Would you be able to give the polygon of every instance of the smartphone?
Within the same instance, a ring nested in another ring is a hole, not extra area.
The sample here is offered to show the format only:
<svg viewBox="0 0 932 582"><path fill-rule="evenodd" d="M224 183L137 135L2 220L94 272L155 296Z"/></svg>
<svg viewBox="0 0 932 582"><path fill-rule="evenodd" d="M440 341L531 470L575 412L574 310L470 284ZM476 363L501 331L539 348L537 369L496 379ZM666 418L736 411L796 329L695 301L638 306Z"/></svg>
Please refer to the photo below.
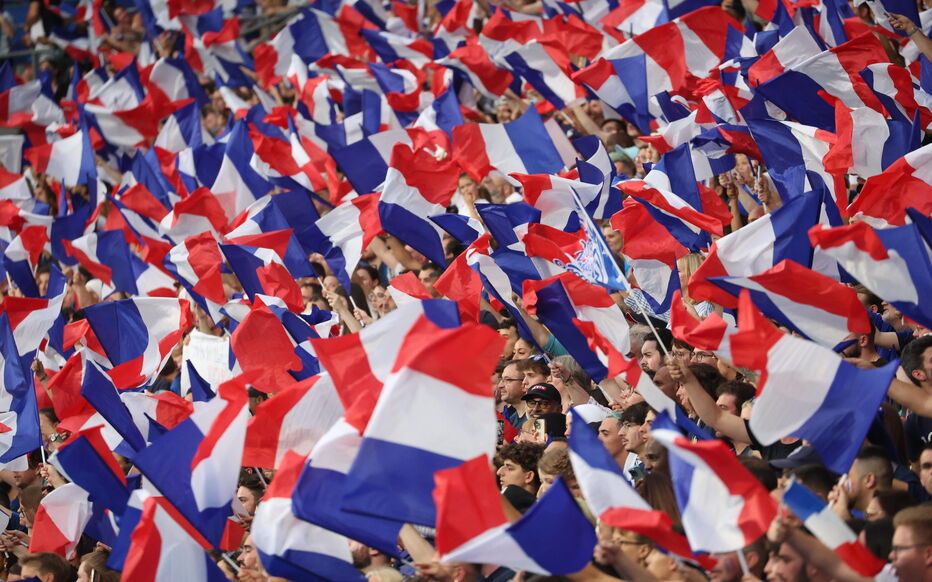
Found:
<svg viewBox="0 0 932 582"><path fill-rule="evenodd" d="M545 419L537 418L534 422L534 432L539 440L545 442L547 441L547 436L546 423Z"/></svg>
<svg viewBox="0 0 932 582"><path fill-rule="evenodd" d="M504 445L504 423L505 421L501 419L497 419L497 445Z"/></svg>

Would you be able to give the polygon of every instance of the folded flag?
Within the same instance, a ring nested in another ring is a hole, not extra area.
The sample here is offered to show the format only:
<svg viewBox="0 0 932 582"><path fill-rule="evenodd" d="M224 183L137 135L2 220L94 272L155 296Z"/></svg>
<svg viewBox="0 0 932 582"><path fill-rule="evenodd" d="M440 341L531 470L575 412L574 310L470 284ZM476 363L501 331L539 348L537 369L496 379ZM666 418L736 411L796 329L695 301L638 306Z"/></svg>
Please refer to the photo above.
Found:
<svg viewBox="0 0 932 582"><path fill-rule="evenodd" d="M804 526L819 540L834 551L854 570L862 576L871 577L877 575L884 566L886 562L875 555L858 541L858 537L839 516L814 493L793 478L783 492L782 501L802 521Z"/></svg>
<svg viewBox="0 0 932 582"><path fill-rule="evenodd" d="M761 443L770 444L790 435L807 440L817 451L827 467L838 474L847 472L856 455L897 368L898 361L877 368L863 369L845 361L829 348L780 331L759 313L751 301L749 291L743 289L739 301L739 332L730 337L734 365L761 371L761 379L749 428Z"/></svg>
<svg viewBox="0 0 932 582"><path fill-rule="evenodd" d="M566 575L582 570L589 562L597 540L593 529L562 479L558 478L543 496L517 522L509 523L506 519L487 456L481 455L456 467L436 472L434 498L438 508L437 527L437 548L441 562L495 563L509 568L547 575Z"/></svg>
<svg viewBox="0 0 932 582"><path fill-rule="evenodd" d="M748 290L755 305L765 315L794 331L826 347L832 348L852 334L871 334L871 327L867 313L853 289L787 259L761 273L748 277L716 277L709 280L737 297L742 289Z"/></svg>
<svg viewBox="0 0 932 582"><path fill-rule="evenodd" d="M361 581L365 578L354 567L347 538L297 518L292 511L292 497L306 457L293 451L288 451L282 458L274 479L267 490L256 512L250 531L263 566L270 575L294 580L307 579Z"/></svg>
<svg viewBox="0 0 932 582"><path fill-rule="evenodd" d="M66 558L70 557L91 517L91 503L85 490L72 482L57 488L42 498L34 519L32 536L30 540L29 552L51 552Z"/></svg>
<svg viewBox="0 0 932 582"><path fill-rule="evenodd" d="M654 422L650 434L667 448L674 491L687 537L694 551L722 552L739 551L764 535L777 512L777 505L768 492L738 460L724 442L717 440L693 442L682 436L665 413L661 413Z"/></svg>
<svg viewBox="0 0 932 582"><path fill-rule="evenodd" d="M932 306L925 291L932 285L932 264L929 259L929 247L915 223L893 228L876 229L861 221L846 226L827 228L822 226L814 227L809 235L814 247L838 261L839 265L870 290L894 306L906 316L927 327L932 327Z"/></svg>

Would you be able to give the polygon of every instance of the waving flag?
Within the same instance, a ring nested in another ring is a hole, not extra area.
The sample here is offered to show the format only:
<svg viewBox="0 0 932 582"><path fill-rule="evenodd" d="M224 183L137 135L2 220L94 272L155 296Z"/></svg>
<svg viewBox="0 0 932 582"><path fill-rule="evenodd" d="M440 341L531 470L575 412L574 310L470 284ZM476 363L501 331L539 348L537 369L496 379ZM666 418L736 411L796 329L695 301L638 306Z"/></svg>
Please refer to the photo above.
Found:
<svg viewBox="0 0 932 582"><path fill-rule="evenodd" d="M685 531L693 549L697 551L722 552L739 551L765 534L776 513L776 504L767 491L747 469L742 466L723 442L718 440L708 440L694 443L682 437L663 412L654 422L651 435L667 448L675 493Z"/></svg>
<svg viewBox="0 0 932 582"><path fill-rule="evenodd" d="M101 433L103 428L99 426L79 431L61 445L51 458L51 462L60 470L65 477L87 492L90 501L109 509L118 515L122 513L128 503L130 493L127 487L127 481L122 469L107 446Z"/></svg>
<svg viewBox="0 0 932 582"><path fill-rule="evenodd" d="M804 526L823 543L834 551L854 570L862 576L872 577L878 574L885 564L883 560L877 557L858 541L857 536L839 516L815 494L795 479L791 479L783 493L782 500L802 521Z"/></svg>
<svg viewBox="0 0 932 582"><path fill-rule="evenodd" d="M847 210L852 217L858 217L874 227L883 228L890 226L901 226L905 224L906 208L910 207L915 208L928 217L932 212L932 179L925 176L919 169L932 160L932 144L912 151L895 161L881 173L868 178L860 192Z"/></svg>
<svg viewBox="0 0 932 582"><path fill-rule="evenodd" d="M182 578L202 580L209 582L221 582L227 579L201 544L203 540L178 513L177 509L163 497L142 494L143 500L140 508L134 511L139 516L133 528L133 523L121 524L121 528L127 528L129 545L126 549L125 562L122 567L123 576L157 582L168 582ZM108 565L115 566L112 555Z"/></svg>
<svg viewBox="0 0 932 582"><path fill-rule="evenodd" d="M441 329L423 317L408 333L363 434L358 454L348 474L343 507L348 510L427 525L434 525L436 509L430 495L435 471L454 467L480 454L491 454L494 450L495 420L490 408L492 401L488 388L488 374L499 355L504 339L484 326L468 324L455 329ZM469 368L451 366L458 355L467 351L475 356ZM445 415L436 413L443 410L454 411L460 420L455 427L439 420Z"/></svg>
<svg viewBox="0 0 932 582"><path fill-rule="evenodd" d="M735 232L719 239L713 243L708 257L693 274L688 284L690 297L699 300L709 300L732 309L737 305L734 296L720 289L707 279L722 276L752 276L769 269L784 259L790 259L803 266L812 265L812 250L804 233L819 222L821 207L821 197L816 193L809 193L804 196L791 200L781 207Z"/></svg>
<svg viewBox="0 0 932 582"><path fill-rule="evenodd" d="M275 477L257 510L251 528L253 539L265 570L271 575L285 577L289 579L316 579L361 581L365 578L353 565L348 540L342 536L297 518L292 511L292 497L304 464L304 457L290 450L283 458Z"/></svg>
<svg viewBox="0 0 932 582"><path fill-rule="evenodd" d="M761 443L769 444L790 435L807 440L818 452L828 468L838 473L846 473L860 448L860 443L871 423L897 368L897 361L878 368L862 369L843 360L829 348L781 332L762 316L752 304L748 290L743 290L739 303L739 332L731 336L730 341L734 364L760 371L762 375L754 410L750 422L750 429Z"/></svg>
<svg viewBox="0 0 932 582"><path fill-rule="evenodd" d="M730 341L731 336L738 331L737 327L727 322L718 314L714 312L700 321L695 319L686 309L683 303L681 294L678 290L674 295L672 305L670 323L670 328L675 338L682 340L698 349L712 351L730 361L732 360Z"/></svg>
<svg viewBox="0 0 932 582"><path fill-rule="evenodd" d="M628 325L624 315L604 288L587 283L570 272L540 281L526 281L524 288L525 309L531 314L540 317L547 327L570 352L592 379L598 382L605 377L608 371L590 349L586 338L574 323L574 319L592 322L603 336L622 354L630 352L630 340L628 336Z"/></svg>
<svg viewBox="0 0 932 582"><path fill-rule="evenodd" d="M866 312L853 289L789 260L784 260L772 268L751 277L717 277L709 280L737 297L742 289L747 289L753 302L766 316L779 322L794 331L826 347L832 348L852 333L871 334L871 326Z"/></svg>
<svg viewBox="0 0 932 582"><path fill-rule="evenodd" d="M290 451L303 456L309 454L318 440L331 428L342 415L344 410L331 379L326 375L320 375L294 384L282 390L256 408L255 414L248 422L242 465L269 468L278 468L285 454Z"/></svg>
<svg viewBox="0 0 932 582"><path fill-rule="evenodd" d="M120 388L134 387L147 383L159 373L172 350L190 325L190 314L188 301L171 298L137 298L96 304L85 309L85 315L102 347L105 358L99 362L108 369L108 374Z"/></svg>
<svg viewBox="0 0 932 582"><path fill-rule="evenodd" d="M232 514L232 501L239 475L239 459L241 459L248 417L246 386L240 381L233 380L220 385L217 397L201 406L189 417L134 457L134 462L139 469L198 531L213 544L219 544L228 516Z"/></svg>
<svg viewBox="0 0 932 582"><path fill-rule="evenodd" d="M894 306L905 315L927 327L932 327L932 307L924 290L929 289L932 284L932 265L929 260L929 247L915 224L885 229L874 229L864 222L856 222L848 226L832 228L816 227L810 231L810 238L815 248L824 252L836 260L849 273L869 289Z"/></svg>
<svg viewBox="0 0 932 582"><path fill-rule="evenodd" d="M42 441L39 426L37 399L30 373L19 355L9 323L9 315L5 313L0 316L0 365L2 365L2 386L0 390L0 424L0 463L7 463L32 451L41 446Z"/></svg>
<svg viewBox="0 0 932 582"><path fill-rule="evenodd" d="M74 550L90 518L91 508L87 492L74 483L68 483L55 489L41 500L34 519L33 534L30 541L29 552L52 552L68 558Z"/></svg>
<svg viewBox="0 0 932 582"><path fill-rule="evenodd" d="M437 472L434 496L438 510L437 526L438 530L437 547L441 562L455 561L499 564L512 569L552 575L569 574L581 570L589 561L596 542L595 532L562 480L558 478L548 490L517 522L509 524L504 514L487 457L482 455L453 468Z"/></svg>
<svg viewBox="0 0 932 582"><path fill-rule="evenodd" d="M572 430L569 440L569 453L574 473L588 505L601 521L612 526L636 532L648 537L669 551L689 559L694 558L686 538L673 530L673 523L669 515L662 511L653 509L632 487L622 473L621 468L591 429ZM571 409L574 425L580 427L585 425L584 419L575 411Z"/></svg>
<svg viewBox="0 0 932 582"><path fill-rule="evenodd" d="M481 180L492 171L496 170L507 176L512 173L529 174L547 174L563 170L564 164L536 109L530 107L519 119L503 124L468 124L456 127L453 131L455 160L476 180Z"/></svg>
<svg viewBox="0 0 932 582"><path fill-rule="evenodd" d="M391 160L378 206L379 218L384 229L423 254L435 263L445 266L446 260L442 240L443 231L427 217L444 213L455 190L459 171L451 160L440 162L422 150L415 152L403 144L393 147Z"/></svg>
<svg viewBox="0 0 932 582"><path fill-rule="evenodd" d="M96 167L94 161L94 151L91 145L87 129L75 133L69 137L47 144L36 146L26 151L24 155L37 173L45 173L61 181L64 186L69 187L88 183L96 178Z"/></svg>
<svg viewBox="0 0 932 582"><path fill-rule="evenodd" d="M920 146L920 126L909 121L888 121L883 114L866 107L851 109L836 101L836 139L828 154L824 159L826 171L833 174L855 173L865 179L880 174L900 158Z"/></svg>
<svg viewBox="0 0 932 582"><path fill-rule="evenodd" d="M132 269L131 252L122 231L115 230L98 233L92 233L71 241L63 241L64 247L70 255L77 259L80 264L98 279L120 291L133 294L139 294L136 284L136 279Z"/></svg>

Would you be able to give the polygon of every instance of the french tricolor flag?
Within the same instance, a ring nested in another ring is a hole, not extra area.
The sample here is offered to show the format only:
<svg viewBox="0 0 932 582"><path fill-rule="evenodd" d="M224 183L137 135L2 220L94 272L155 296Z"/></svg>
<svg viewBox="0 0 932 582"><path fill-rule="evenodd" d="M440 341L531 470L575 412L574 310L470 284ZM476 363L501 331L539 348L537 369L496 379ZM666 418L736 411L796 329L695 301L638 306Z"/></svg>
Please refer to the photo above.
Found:
<svg viewBox="0 0 932 582"><path fill-rule="evenodd" d="M751 301L748 290L742 290L739 302L739 332L731 336L730 342L734 365L761 371L761 379L749 427L761 443L770 444L788 436L795 436L810 442L830 469L837 473L847 472L899 366L897 361L878 368L862 369L845 361L831 349L780 331L759 313Z"/></svg>
<svg viewBox="0 0 932 582"><path fill-rule="evenodd" d="M138 294L135 275L132 268L131 251L122 230L112 230L98 233L92 233L70 241L64 239L63 244L68 254L74 258L95 277L120 291L136 295Z"/></svg>
<svg viewBox="0 0 932 582"><path fill-rule="evenodd" d="M865 222L859 221L850 225L832 228L816 227L811 230L809 235L814 247L838 261L839 265L869 289L894 306L905 315L927 327L932 327L932 306L927 299L927 290L932 288L932 266L928 260L929 247L915 223L893 228L874 229Z"/></svg>
<svg viewBox="0 0 932 582"><path fill-rule="evenodd" d="M671 309L670 328L675 338L682 340L700 350L709 350L730 361L733 359L731 354L730 339L733 334L738 332L737 327L723 319L720 315L714 312L700 321L693 317L686 309L683 303L681 294L678 290L674 295Z"/></svg>
<svg viewBox="0 0 932 582"><path fill-rule="evenodd" d="M769 269L786 258L804 266L812 265L813 252L805 233L820 221L822 198L818 193L812 192L786 202L783 206L740 229L713 242L709 255L691 277L688 286L689 296L698 300L709 300L729 308L734 308L737 303L733 295L723 290L707 279L724 276L752 276Z"/></svg>
<svg viewBox="0 0 932 582"><path fill-rule="evenodd" d="M170 354L189 326L191 317L188 301L175 298L136 298L98 304L85 308L86 317L106 356L100 363L108 369L108 374L119 388L131 388L150 382L161 370Z"/></svg>
<svg viewBox="0 0 932 582"><path fill-rule="evenodd" d="M650 538L667 550L688 559L695 558L684 535L674 532L672 518L662 511L653 509L632 487L623 474L619 465L599 440L595 432L585 426L585 421L576 411L571 410L574 426L581 427L571 432L569 439L569 453L574 473L589 507L600 520L612 526L637 532Z"/></svg>
<svg viewBox="0 0 932 582"><path fill-rule="evenodd" d="M242 381L232 380L221 385L215 398L197 408L193 414L134 457L134 462L140 470L171 502L190 523L213 544L219 544L228 518L232 513L232 501L239 475L239 461L242 457L244 440L249 416L246 387Z"/></svg>
<svg viewBox="0 0 932 582"><path fill-rule="evenodd" d="M324 256L331 270L345 288L350 289L352 273L359 261L363 252L381 229L378 213L379 194L366 194L344 201L314 223L314 232L319 235L313 247Z"/></svg>
<svg viewBox="0 0 932 582"><path fill-rule="evenodd" d="M452 51L446 58L438 60L437 63L461 73L468 79L471 85L485 95L492 98L503 95L514 80L510 72L499 68L494 64L486 50L479 42L478 37L472 36L467 39L465 44Z"/></svg>
<svg viewBox="0 0 932 582"><path fill-rule="evenodd" d="M204 539L166 498L146 493L139 489L134 495L139 506L133 508L132 516L128 516L121 520L121 531L124 527L128 533L122 534L108 564L112 567L119 567L113 557L126 557L121 569L124 577L155 582L169 582L181 579L201 580L207 582L222 582L227 579L204 548L209 547Z"/></svg>
<svg viewBox="0 0 932 582"><path fill-rule="evenodd" d="M752 301L766 316L779 322L792 330L824 346L832 348L851 334L870 334L871 328L867 313L853 289L826 276L806 268L790 260L784 260L772 268L751 277L723 277L709 279L715 284L737 297L743 289L748 290Z"/></svg>
<svg viewBox="0 0 932 582"><path fill-rule="evenodd" d="M298 480L304 467L305 456L289 450L282 459L275 476L256 512L251 528L253 540L264 568L271 575L294 580L309 579L361 581L365 578L354 566L347 538L296 517L292 509L292 500Z"/></svg>
<svg viewBox="0 0 932 582"><path fill-rule="evenodd" d="M574 323L575 319L592 322L598 330L621 354L630 352L630 340L628 336L628 325L624 315L604 288L588 283L571 273L567 272L541 281L524 281L524 308L532 315L537 314L592 378L598 382L609 372L590 349L586 337Z"/></svg>
<svg viewBox="0 0 932 582"><path fill-rule="evenodd" d="M680 434L665 413L661 413L654 422L651 435L667 448L674 490L686 535L694 551L720 552L739 551L765 534L777 511L777 505L768 492L747 469L742 466L725 443L719 440L692 442Z"/></svg>
<svg viewBox="0 0 932 582"><path fill-rule="evenodd" d="M411 137L407 131L399 129L392 129L370 135L356 142L337 148L330 152L336 162L356 191L361 194L374 193L385 180L394 147L398 144L403 144L413 147L413 143Z"/></svg>
<svg viewBox="0 0 932 582"><path fill-rule="evenodd" d="M458 162L475 180L481 180L495 169L505 175L514 173L525 174L550 174L562 171L564 164L536 109L531 107L517 120L501 124L467 124L453 128L454 154Z"/></svg>
<svg viewBox="0 0 932 582"><path fill-rule="evenodd" d="M7 463L30 452L41 446L42 442L38 419L38 408L35 389L29 369L19 354L9 322L9 315L5 313L0 316L0 366L2 366L2 387L0 387L0 397L7 409L0 422L0 463Z"/></svg>
<svg viewBox="0 0 932 582"><path fill-rule="evenodd" d="M282 390L258 406L253 417L248 422L242 465L277 469L288 451L304 456L310 453L316 443L345 412L330 375L323 374L296 383Z"/></svg>
<svg viewBox="0 0 932 582"><path fill-rule="evenodd" d="M221 266L224 258L212 233L205 232L198 235L185 238L181 243L173 247L164 259L164 266L185 289L196 303L202 307L216 322L222 317L220 310L227 300L221 275Z"/></svg>
<svg viewBox="0 0 932 582"><path fill-rule="evenodd" d="M348 474L343 507L350 511L432 526L436 520L436 508L431 497L434 475L439 470L455 467L476 456L494 454L495 420L488 384L488 376L498 358L504 339L485 326L467 324L455 329L442 329L423 316L407 335L365 430L358 454ZM453 366L463 352L474 356L473 363L467 367ZM444 409L461 419L455 426L441 420Z"/></svg>
<svg viewBox="0 0 932 582"><path fill-rule="evenodd" d="M219 198L204 186L197 189L188 196L174 204L170 212L161 219L158 228L161 233L171 239L177 240L207 232L217 234L224 231L229 220Z"/></svg>
<svg viewBox="0 0 932 582"><path fill-rule="evenodd" d="M91 145L88 131L84 130L77 132L70 136L50 143L31 148L24 153L25 158L33 167L37 173L45 173L61 181L64 187L70 187L82 184L87 184L96 177L96 168L94 158L94 151Z"/></svg>
<svg viewBox="0 0 932 582"><path fill-rule="evenodd" d="M96 426L73 434L55 453L50 460L68 480L78 485L87 492L90 500L103 506L120 515L126 507L129 499L126 477L107 445L102 434L103 426Z"/></svg>
<svg viewBox="0 0 932 582"><path fill-rule="evenodd" d="M885 115L867 107L851 109L836 101L836 138L824 160L826 170L833 174L856 174L865 179L880 174L903 156L916 150L920 145L920 126L909 121L887 120Z"/></svg>
<svg viewBox="0 0 932 582"><path fill-rule="evenodd" d="M69 558L75 549L80 538L91 517L91 503L88 498L88 492L71 482L57 488L42 498L34 519L33 530L29 548L29 553L42 552L50 552Z"/></svg>
<svg viewBox="0 0 932 582"><path fill-rule="evenodd" d="M495 563L516 570L553 575L569 574L583 569L589 562L597 540L594 530L561 478L516 522L508 523L487 455L481 455L456 467L436 472L433 496L438 508L436 543L441 562Z"/></svg>
<svg viewBox="0 0 932 582"><path fill-rule="evenodd" d="M854 570L862 576L872 577L879 573L885 564L884 560L877 557L858 541L857 536L839 516L815 494L795 479L791 479L782 496L782 502L802 521L804 526L819 540L834 551Z"/></svg>
<svg viewBox="0 0 932 582"><path fill-rule="evenodd" d="M558 109L564 109L569 106L580 102L586 95L585 90L574 82L570 76L571 66L562 43L545 40L534 40L526 44L506 43L507 48L497 58L506 62L510 68L536 90L545 100Z"/></svg>
<svg viewBox="0 0 932 582"><path fill-rule="evenodd" d="M932 179L919 170L932 162L932 145L927 145L909 152L894 162L881 173L868 178L858 195L847 209L849 215L860 219L877 228L885 228L891 226L903 226L906 222L906 208L911 207L916 209L926 216L932 215Z"/></svg>
<svg viewBox="0 0 932 582"><path fill-rule="evenodd" d="M384 229L440 265L446 266L446 259L442 240L444 231L427 217L444 214L455 189L460 169L449 159L441 163L424 150L413 151L409 147L399 144L393 148L391 160L378 206L379 219Z"/></svg>
<svg viewBox="0 0 932 582"><path fill-rule="evenodd" d="M872 32L867 32L841 45L832 48L789 68L783 73L763 83L756 88L757 92L778 106L801 123L832 131L835 124L834 107L827 101L819 96L819 91L839 99L849 108L868 107L881 111L882 104L859 75L868 65L889 61L882 45Z"/></svg>

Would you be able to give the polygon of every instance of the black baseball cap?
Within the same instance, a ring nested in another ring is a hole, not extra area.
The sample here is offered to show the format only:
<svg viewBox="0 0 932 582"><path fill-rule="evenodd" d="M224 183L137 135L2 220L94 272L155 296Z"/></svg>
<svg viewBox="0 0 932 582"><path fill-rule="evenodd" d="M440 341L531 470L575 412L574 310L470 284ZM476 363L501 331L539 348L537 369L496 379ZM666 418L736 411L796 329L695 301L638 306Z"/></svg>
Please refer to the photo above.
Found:
<svg viewBox="0 0 932 582"><path fill-rule="evenodd" d="M539 383L530 387L527 392L521 399L526 401L535 398L540 398L559 403L563 401L559 392L552 384L546 383Z"/></svg>

